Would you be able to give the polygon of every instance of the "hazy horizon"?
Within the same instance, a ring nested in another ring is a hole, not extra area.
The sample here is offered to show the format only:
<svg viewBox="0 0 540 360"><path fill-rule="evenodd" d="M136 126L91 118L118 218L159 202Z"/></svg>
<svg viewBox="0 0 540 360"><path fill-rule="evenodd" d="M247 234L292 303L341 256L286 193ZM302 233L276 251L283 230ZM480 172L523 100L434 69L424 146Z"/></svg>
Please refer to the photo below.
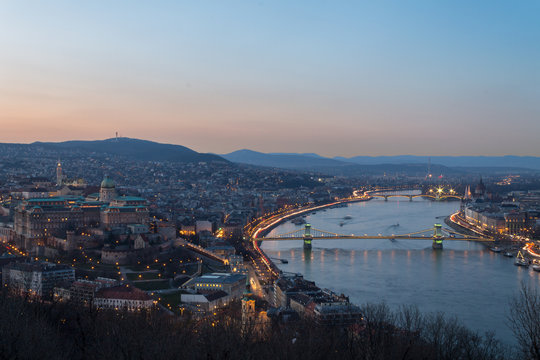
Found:
<svg viewBox="0 0 540 360"><path fill-rule="evenodd" d="M508 155L539 156L540 110L540 2L528 0L518 2L456 1L449 3L422 1L341 2L227 1L146 3L97 1L81 3L62 0L46 1L5 1L0 4L0 125L0 142L17 142L83 140L111 138L117 130L122 136L183 145L200 152L223 154L245 148L262 152L312 152L331 157L338 156L414 154L420 156L497 156Z"/></svg>
<svg viewBox="0 0 540 360"><path fill-rule="evenodd" d="M400 153L386 155L358 154L349 156L341 155L337 155L333 156L311 151L293 152L270 151L266 152L255 150L256 149L241 148L228 152L209 152L202 149L187 147L200 153L209 153L219 155L226 155L238 151L252 151L272 155L306 155L313 154L328 158L334 158L339 157L350 158L359 156L362 157L398 157L403 156L426 157L496 157L512 156L525 157L540 157L536 155L524 155L506 154L496 155L474 154L456 155L434 154L422 154ZM165 144L174 145L186 146L186 145L147 139L141 138L134 138L122 136L119 135L119 138L149 141ZM84 141L97 141L114 140L115 136L110 138L96 139L72 139L57 141L51 141L51 142ZM48 142L50 141L35 140L28 142L0 142L0 144L27 145L38 142Z"/></svg>

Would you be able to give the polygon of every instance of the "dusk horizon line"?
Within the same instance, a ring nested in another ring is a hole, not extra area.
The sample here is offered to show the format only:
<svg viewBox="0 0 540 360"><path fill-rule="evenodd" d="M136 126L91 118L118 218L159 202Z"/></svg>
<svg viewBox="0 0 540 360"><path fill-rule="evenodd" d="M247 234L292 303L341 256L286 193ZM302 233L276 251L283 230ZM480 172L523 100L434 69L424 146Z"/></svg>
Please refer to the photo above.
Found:
<svg viewBox="0 0 540 360"><path fill-rule="evenodd" d="M219 155L217 156L226 155L240 151L251 151L268 155L306 155L313 154L325 158L331 159L340 158L344 158L348 159L356 157L371 157L375 158L380 157L390 157L407 156L435 158L438 157L528 157L539 158L540 155L509 154L493 154L489 155L483 154L468 154L464 155L444 154L425 154L403 153L388 155L359 154L353 155L323 155L317 152L308 150L299 152L297 151L269 151L257 150L245 147L227 152L217 152L196 150L191 146L184 145L179 143L166 142L135 137L123 136L117 136L119 137L114 137L99 139L72 139L56 141L36 140L29 142L0 142L0 144L21 145L30 145L36 143L59 143L75 141L87 142L96 141L102 141L118 139L128 139L146 141L167 145L182 146L194 151L201 153Z"/></svg>

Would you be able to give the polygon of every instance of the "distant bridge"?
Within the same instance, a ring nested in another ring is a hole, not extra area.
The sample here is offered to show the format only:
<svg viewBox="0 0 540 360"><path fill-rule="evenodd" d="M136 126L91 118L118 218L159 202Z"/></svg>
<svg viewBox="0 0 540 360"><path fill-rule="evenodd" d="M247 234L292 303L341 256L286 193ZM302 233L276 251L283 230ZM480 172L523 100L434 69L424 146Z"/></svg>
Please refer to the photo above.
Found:
<svg viewBox="0 0 540 360"><path fill-rule="evenodd" d="M409 201L412 201L414 197L415 198L420 197L431 198L437 200L442 200L450 198L453 198L461 200L463 197L458 195L452 194L437 194L433 195L427 194L370 194L369 196L373 198L384 198L386 202L389 198L396 197L400 197L409 198Z"/></svg>
<svg viewBox="0 0 540 360"><path fill-rule="evenodd" d="M254 238L253 241L273 241L296 240L304 240L304 248L311 248L311 244L312 240L328 240L351 239L357 240L360 239L392 239L409 240L413 239L428 240L433 240L433 249L442 249L443 240L460 241L493 242L493 238L474 237L458 233L449 229L443 229L441 224L435 224L434 227L410 233L394 235L384 235L380 234L376 235L371 235L341 234L318 229L312 228L310 224L306 224L304 228L286 233L270 237L258 238Z"/></svg>
<svg viewBox="0 0 540 360"><path fill-rule="evenodd" d="M438 187L429 189L429 193L423 194L411 194L403 193L407 190L391 189L383 189L367 191L363 194L372 198L384 198L386 202L390 198L397 197L401 197L408 198L411 202L415 198L419 197L430 198L436 200L441 200L448 199L452 198L461 200L465 197L460 195L453 189L443 186L438 186Z"/></svg>

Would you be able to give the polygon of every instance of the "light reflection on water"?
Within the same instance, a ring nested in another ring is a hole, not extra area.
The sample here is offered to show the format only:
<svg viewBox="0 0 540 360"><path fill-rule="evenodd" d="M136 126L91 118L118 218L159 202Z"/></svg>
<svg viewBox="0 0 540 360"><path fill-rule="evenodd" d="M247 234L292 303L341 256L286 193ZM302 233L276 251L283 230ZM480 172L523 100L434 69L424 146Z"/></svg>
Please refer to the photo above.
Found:
<svg viewBox="0 0 540 360"><path fill-rule="evenodd" d="M495 330L500 339L508 339L512 335L506 325L507 303L518 292L521 282L540 288L540 275L529 269L513 266L513 260L491 252L478 243L455 241L445 241L443 251L434 251L431 247L431 240L315 240L311 251L304 252L302 241L263 242L262 247L270 256L288 259L288 264L277 264L283 271L301 273L308 279L316 281L319 286L349 295L352 301L359 304L384 301L394 308L402 304L416 304L424 312L442 311L451 316L457 316L470 327L482 331ZM345 234L402 234L432 227L434 223L442 223L443 219L435 218L453 213L459 208L459 202L436 202L422 199L406 200L388 199L351 204L345 208L337 208L308 215L306 219L314 228ZM273 230L271 235L289 232L302 227L288 222ZM351 220L343 220L346 215L352 216ZM295 256L295 252L301 252L302 257Z"/></svg>

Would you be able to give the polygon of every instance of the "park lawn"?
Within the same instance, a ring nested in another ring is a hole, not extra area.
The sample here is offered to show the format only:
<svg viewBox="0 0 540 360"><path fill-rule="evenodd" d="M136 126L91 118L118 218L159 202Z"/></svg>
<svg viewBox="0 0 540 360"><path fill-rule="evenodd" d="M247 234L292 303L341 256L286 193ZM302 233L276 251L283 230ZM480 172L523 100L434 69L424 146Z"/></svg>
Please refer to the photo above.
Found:
<svg viewBox="0 0 540 360"><path fill-rule="evenodd" d="M169 308L174 311L178 309L178 307L181 302L181 291L177 291L177 292L165 294L158 294L156 295L158 300L164 307Z"/></svg>
<svg viewBox="0 0 540 360"><path fill-rule="evenodd" d="M107 264L83 263L75 263L75 267L77 268L89 270L101 271L118 272L118 270L116 266ZM91 268L94 267L94 269Z"/></svg>
<svg viewBox="0 0 540 360"><path fill-rule="evenodd" d="M141 280L154 280L161 279L161 278L157 272L139 272L137 273L127 273L127 278L132 281Z"/></svg>
<svg viewBox="0 0 540 360"><path fill-rule="evenodd" d="M170 280L166 279L165 280L143 281L135 281L134 280L133 285L138 288L145 291L154 290L160 290L169 289L169 281Z"/></svg>
<svg viewBox="0 0 540 360"><path fill-rule="evenodd" d="M147 264L141 264L126 266L127 269L136 272L142 272L150 270L160 270L162 266L162 262L157 263L154 262Z"/></svg>

